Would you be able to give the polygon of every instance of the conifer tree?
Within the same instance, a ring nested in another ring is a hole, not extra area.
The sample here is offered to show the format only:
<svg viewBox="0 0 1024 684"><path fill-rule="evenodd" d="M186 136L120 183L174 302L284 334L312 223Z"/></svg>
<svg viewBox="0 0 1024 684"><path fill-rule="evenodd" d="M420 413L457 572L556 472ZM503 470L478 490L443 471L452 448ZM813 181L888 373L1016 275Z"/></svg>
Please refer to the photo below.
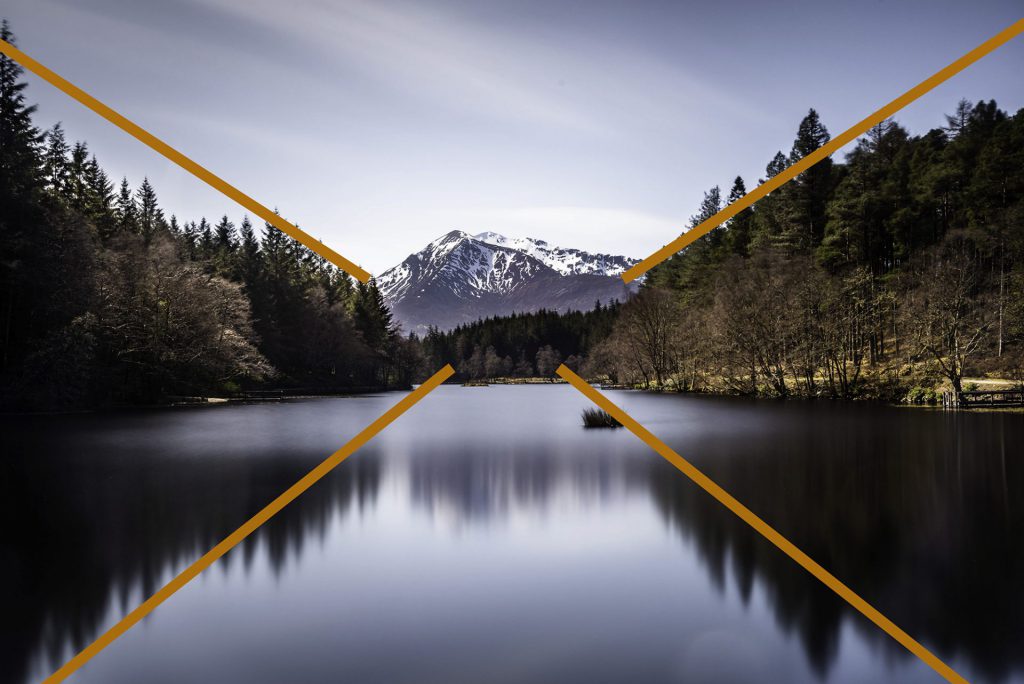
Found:
<svg viewBox="0 0 1024 684"><path fill-rule="evenodd" d="M214 228L213 239L213 251L212 258L214 270L217 274L228 277L234 269L234 252L236 247L235 228L233 224L225 214Z"/></svg>
<svg viewBox="0 0 1024 684"><path fill-rule="evenodd" d="M214 245L215 249L228 253L232 252L235 247L235 229L234 225L225 214L215 227L214 232Z"/></svg>
<svg viewBox="0 0 1024 684"><path fill-rule="evenodd" d="M38 187L41 173L41 162L39 149L43 136L33 124L31 118L37 107L26 104L23 92L27 85L22 79L23 70L19 64L4 56L0 56L0 211L11 206L15 196L24 196ZM6 18L0 24L0 38L11 44L17 44Z"/></svg>
<svg viewBox="0 0 1024 684"><path fill-rule="evenodd" d="M71 206L79 213L85 215L88 209L89 193L87 178L87 169L89 161L88 148L84 142L76 142L71 150L69 165L69 184L68 193Z"/></svg>
<svg viewBox="0 0 1024 684"><path fill-rule="evenodd" d="M768 179L772 178L786 169L789 164L785 155L779 150L766 167L766 174Z"/></svg>
<svg viewBox="0 0 1024 684"><path fill-rule="evenodd" d="M259 250L259 244L248 216L245 216L241 222L240 231L240 241L236 260L235 277L242 282L250 297L254 295L261 270L261 256Z"/></svg>
<svg viewBox="0 0 1024 684"><path fill-rule="evenodd" d="M745 257L749 252L751 237L752 209L748 208L742 211L731 219L728 224L728 245L731 252ZM746 186L741 176L736 176L726 202L726 207L737 201L747 194Z"/></svg>
<svg viewBox="0 0 1024 684"><path fill-rule="evenodd" d="M69 158L69 149L61 123L59 121L46 135L46 147L43 158L43 166L47 187L56 197L65 202L70 202L71 169Z"/></svg>
<svg viewBox="0 0 1024 684"><path fill-rule="evenodd" d="M945 116L947 124L944 129L947 133L950 139L954 139L960 135L967 127L972 117L974 108L971 102L965 98L961 98L953 114Z"/></svg>
<svg viewBox="0 0 1024 684"><path fill-rule="evenodd" d="M824 236L826 217L826 204L833 185L832 176L833 161L826 157L798 176L781 190L786 210L786 225L780 238L790 248L808 250L816 248ZM801 122L789 158L790 165L799 161L829 141L831 137L813 107Z"/></svg>
<svg viewBox="0 0 1024 684"><path fill-rule="evenodd" d="M120 186L115 206L116 226L118 232L122 235L139 235L139 226L138 209L135 198L128 183L127 177L123 177Z"/></svg>
<svg viewBox="0 0 1024 684"><path fill-rule="evenodd" d="M196 251L199 259L206 260L211 259L214 252L214 241L212 229L205 217L201 217L200 221L197 227L197 247Z"/></svg>
<svg viewBox="0 0 1024 684"><path fill-rule="evenodd" d="M33 308L42 292L31 280L39 275L31 268L32 258L44 247L38 224L43 219L40 204L43 188L40 148L42 136L31 120L35 107L26 104L24 93L26 83L21 80L23 72L19 64L0 54L0 371L4 370L21 357L29 343ZM12 44L16 42L7 21L0 22L0 38Z"/></svg>
<svg viewBox="0 0 1024 684"><path fill-rule="evenodd" d="M157 233L166 229L166 225L163 212L158 203L155 191L147 176L137 191L137 203L138 229L147 245Z"/></svg>
<svg viewBox="0 0 1024 684"><path fill-rule="evenodd" d="M114 200L111 183L93 155L85 165L83 173L83 180L85 187L85 206L83 212L84 216L94 225L101 240L105 241L111 239L116 229L117 220L114 211Z"/></svg>
<svg viewBox="0 0 1024 684"><path fill-rule="evenodd" d="M197 260L197 248L198 230L195 221L190 221L184 225L181 237L184 257L191 262Z"/></svg>

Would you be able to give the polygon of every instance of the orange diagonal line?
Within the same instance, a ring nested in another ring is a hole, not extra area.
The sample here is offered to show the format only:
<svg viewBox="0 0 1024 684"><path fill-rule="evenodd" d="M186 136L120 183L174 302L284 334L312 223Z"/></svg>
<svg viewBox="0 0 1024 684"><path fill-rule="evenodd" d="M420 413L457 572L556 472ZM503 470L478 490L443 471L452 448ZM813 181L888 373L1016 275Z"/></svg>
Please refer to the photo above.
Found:
<svg viewBox="0 0 1024 684"><path fill-rule="evenodd" d="M926 93L1020 34L1024 29L1024 19L1021 19L923 81L775 176L767 180L756 188L625 271L621 277L627 283L631 282L712 230L838 150Z"/></svg>
<svg viewBox="0 0 1024 684"><path fill-rule="evenodd" d="M220 192L362 282L367 282L371 277L369 273L310 235L166 143L68 81L6 41L0 40L0 52L87 107Z"/></svg>
<svg viewBox="0 0 1024 684"><path fill-rule="evenodd" d="M699 470L585 381L562 364L555 372L592 401L613 416L651 448L800 565L952 684L968 684L966 680L806 554Z"/></svg>
<svg viewBox="0 0 1024 684"><path fill-rule="evenodd" d="M318 465L240 527L160 589L45 680L43 684L51 684L61 682L80 668L152 611L308 489L372 438L452 375L454 371L450 365L446 365L420 386L404 397L337 451Z"/></svg>

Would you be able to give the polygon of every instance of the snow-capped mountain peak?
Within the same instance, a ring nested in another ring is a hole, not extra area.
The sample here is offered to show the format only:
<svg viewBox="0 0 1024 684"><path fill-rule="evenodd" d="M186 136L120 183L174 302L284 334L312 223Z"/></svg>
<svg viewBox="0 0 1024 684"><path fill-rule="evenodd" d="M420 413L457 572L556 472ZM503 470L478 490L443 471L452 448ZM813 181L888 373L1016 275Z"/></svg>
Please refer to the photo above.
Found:
<svg viewBox="0 0 1024 684"><path fill-rule="evenodd" d="M554 246L543 240L534 238L509 238L496 232L488 231L472 236L477 240L489 244L510 248L536 258L562 275L579 274L592 274L610 276L618 276L639 260L628 257L589 253L581 250Z"/></svg>
<svg viewBox="0 0 1024 684"><path fill-rule="evenodd" d="M429 243L426 247L380 276L377 283L385 299L393 301L405 297L417 282L440 278L457 294L477 298L481 292L504 294L512 292L517 286L548 268L543 262L515 249L482 241L462 231L453 230Z"/></svg>
<svg viewBox="0 0 1024 684"><path fill-rule="evenodd" d="M589 309L595 301L625 300L630 290L617 278L605 277L617 275L637 261L626 257L590 254L582 251L549 246L546 241L529 238L508 238L492 231L471 235L463 231L453 230L429 243L421 250L379 276L376 281L385 299L407 330L421 330L431 325L446 328L481 317L547 308L556 310Z"/></svg>

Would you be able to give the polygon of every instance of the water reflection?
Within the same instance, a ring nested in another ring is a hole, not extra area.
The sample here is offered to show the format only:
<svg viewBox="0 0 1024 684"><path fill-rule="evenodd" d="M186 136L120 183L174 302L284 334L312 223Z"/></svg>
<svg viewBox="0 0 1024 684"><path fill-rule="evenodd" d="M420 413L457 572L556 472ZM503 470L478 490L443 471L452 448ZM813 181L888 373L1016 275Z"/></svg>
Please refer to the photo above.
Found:
<svg viewBox="0 0 1024 684"><path fill-rule="evenodd" d="M140 414L98 418L109 429L96 431L88 418L31 418L16 427L11 420L4 426L10 456L1 462L0 509L4 527L0 581L5 589L4 610L0 612L1 681L24 682L33 657L41 653L50 671L101 634L112 599L121 616L226 536L298 478L326 452L297 445L289 451L271 456L254 450L249 459L221 459L215 466L202 458L172 458L174 443L158 444L168 431L144 429L134 436L113 435L119 423L140 421ZM300 515L281 516L260 528L250 540L215 565L224 573L236 562L251 570L256 548L264 548L270 568L279 575L290 556L298 562L307 543L322 538L330 515L372 505L380 478L380 460L371 454L330 475L304 496ZM231 448L214 444L214 451L223 455Z"/></svg>
<svg viewBox="0 0 1024 684"><path fill-rule="evenodd" d="M975 681L1004 682L1024 674L1024 600L1017 584L1024 575L1024 514L1017 497L1024 488L1024 470L1012 445L1023 443L1024 420L1017 414L954 415L860 406L742 402L622 393L615 398L741 500L911 634ZM373 521L386 500L390 522L423 536L411 521L427 520L437 531L422 543L453 564L465 560L439 542L447 532L470 529L498 541L509 538L508 527L525 515L542 526L608 524L608 515L629 510L627 527L607 535L650 536L649 523L635 512L637 502L646 502L667 534L667 543L692 549L707 582L723 603L733 589L746 610L755 611L759 591L778 632L798 638L814 680L827 680L843 653L845 624L876 654L873 677L914 658L624 431L598 434L577 429L575 395L555 389L495 388L467 399L466 389L447 388L431 409L426 402L257 533L258 538L220 560L222 573L239 563L249 572L260 547L273 574L322 560L305 553L310 545L332 545L330 520L357 512ZM340 443L338 424L351 434L394 399L385 397L359 405L313 402L219 411L169 412L88 418L42 418L5 425L13 457L3 460L0 499L4 523L2 576L5 594L1 669L7 682L23 682L40 653L54 663L90 642L110 620L111 600L121 614L241 523ZM591 669L570 655L549 670L561 681L608 680L610 670ZM507 400L525 408L512 420L469 420L456 435L441 426L446 417L476 412L508 417ZM638 627L636 642L626 641L617 657L637 674L651 658ZM680 630L698 617L679 613L648 618L659 630ZM526 605L545 589L526 582L515 590ZM451 625L452 649L472 634ZM636 554L661 560L665 552L639 545ZM644 591L654 601L667 589L652 582ZM217 434L248 435L240 443L224 444ZM278 413L285 413L293 432L282 436ZM548 393L524 406L521 391ZM585 632L588 611L579 605L578 629ZM324 652L321 672L331 671L333 654ZM330 429L318 429L327 411L336 421ZM650 679L667 674L651 664Z"/></svg>
<svg viewBox="0 0 1024 684"><path fill-rule="evenodd" d="M1024 573L1024 511L1011 494L1024 491L1024 474L1019 453L1010 453L1007 445L1023 443L1021 415L996 413L963 415L826 405L773 411L772 423L800 439L765 440L744 444L744 458L735 458L732 444L704 445L700 461L710 475L897 624L946 658L961 658L988 681L1003 681L1024 669L1024 598L1019 585ZM715 585L722 586L728 573L742 596L748 596L755 579L767 588L778 625L798 633L817 672L824 678L837 654L840 623L854 611L819 584L811 587L793 572L793 563L733 516L720 514L720 507L709 496L696 496L676 480L655 476L650 490L667 519L694 539ZM853 624L893 656L912 657L868 621L858 617Z"/></svg>

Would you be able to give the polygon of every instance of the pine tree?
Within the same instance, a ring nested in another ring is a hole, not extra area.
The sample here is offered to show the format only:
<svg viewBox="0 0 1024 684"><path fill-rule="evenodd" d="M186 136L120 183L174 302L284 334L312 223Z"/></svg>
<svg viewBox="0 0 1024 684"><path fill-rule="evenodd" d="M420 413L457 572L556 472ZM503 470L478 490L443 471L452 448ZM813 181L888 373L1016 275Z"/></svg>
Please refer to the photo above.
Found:
<svg viewBox="0 0 1024 684"><path fill-rule="evenodd" d="M127 178L123 176L115 206L116 225L118 233L122 235L139 235L139 226L138 209L135 198L128 183Z"/></svg>
<svg viewBox="0 0 1024 684"><path fill-rule="evenodd" d="M42 136L30 119L36 107L26 105L23 91L27 84L21 80L23 71L16 62L0 54L0 370L5 370L21 357L30 344L33 309L40 298L46 296L33 280L39 276L32 268L33 259L39 257L45 246L38 225L42 219L41 204L43 185L40 152ZM0 22L0 38L14 45L15 39L6 21Z"/></svg>
<svg viewBox="0 0 1024 684"><path fill-rule="evenodd" d="M732 253L743 256L748 256L751 238L752 209L748 208L742 211L731 219L728 224L728 247ZM727 207L737 201L747 194L746 186L742 178L738 175L735 179L726 202Z"/></svg>
<svg viewBox="0 0 1024 684"><path fill-rule="evenodd" d="M235 229L234 225L225 214L215 227L214 232L214 248L227 253L231 253L235 247Z"/></svg>
<svg viewBox="0 0 1024 684"><path fill-rule="evenodd" d="M112 237L116 229L117 221L114 210L114 200L111 183L93 155L85 165L83 179L85 186L85 194L86 200L83 214L95 227L101 240L106 241Z"/></svg>
<svg viewBox="0 0 1024 684"><path fill-rule="evenodd" d="M390 344L393 340L397 332L393 324L392 316L375 281L371 279L369 283L357 285L357 294L354 314L356 329L361 333L366 344L377 353L383 355L387 353Z"/></svg>
<svg viewBox="0 0 1024 684"><path fill-rule="evenodd" d="M137 191L138 225L140 233L147 244L152 241L154 236L167 228L163 213L158 204L156 193L148 178L144 178L143 182Z"/></svg>
<svg viewBox="0 0 1024 684"><path fill-rule="evenodd" d="M782 151L778 151L771 161L766 165L766 174L768 179L772 178L786 169L789 165L786 155L783 154Z"/></svg>
<svg viewBox="0 0 1024 684"><path fill-rule="evenodd" d="M945 116L947 124L944 129L947 133L950 139L955 139L966 129L972 117L974 108L971 102L963 97L958 103L956 109L953 114Z"/></svg>
<svg viewBox="0 0 1024 684"><path fill-rule="evenodd" d="M820 243L824 235L826 219L826 203L833 186L832 173L833 161L827 157L799 175L789 184L780 191L784 200L786 224L780 237L787 249L808 250L816 248ZM791 165L807 156L829 141L831 137L813 107L801 122L789 158Z"/></svg>
<svg viewBox="0 0 1024 684"><path fill-rule="evenodd" d="M198 259L203 260L207 260L212 258L214 251L214 240L211 226L205 217L201 217L200 221L197 227L197 246L196 251Z"/></svg>
<svg viewBox="0 0 1024 684"><path fill-rule="evenodd" d="M830 140L830 135L826 127L822 124L819 116L815 109L811 108L799 125L798 132L790 153L789 163L792 164L807 156L819 148Z"/></svg>
<svg viewBox="0 0 1024 684"><path fill-rule="evenodd" d="M28 84L20 80L24 72L20 65L5 56L0 56L0 211L13 206L14 196L24 196L38 188L41 177L41 162L39 149L43 136L33 124L31 118L37 107L25 104L24 90ZM6 18L0 24L0 38L11 44L17 44Z"/></svg>
<svg viewBox="0 0 1024 684"><path fill-rule="evenodd" d="M234 256L236 245L235 228L233 223L229 220L228 216L224 215L214 228L213 239L213 253L212 257L214 272L227 278L235 269Z"/></svg>
<svg viewBox="0 0 1024 684"><path fill-rule="evenodd" d="M686 301L690 303L707 293L709 283L705 277L706 269L719 259L723 240L723 228L719 225L711 234L688 245L684 250L658 265L648 273L646 281L649 286L664 286L679 290ZM715 186L705 192L697 213L690 218L689 225L691 229L699 225L719 212L722 207L720 186Z"/></svg>
<svg viewBox="0 0 1024 684"><path fill-rule="evenodd" d="M65 202L71 202L71 168L69 160L69 150L61 124L59 121L46 135L46 147L43 158L43 166L47 187L56 197Z"/></svg>
<svg viewBox="0 0 1024 684"><path fill-rule="evenodd" d="M251 298L255 290L261 270L261 256L259 250L259 244L248 216L242 219L240 230L240 242L237 255L235 271L235 277L242 282Z"/></svg>
<svg viewBox="0 0 1024 684"><path fill-rule="evenodd" d="M184 225L181 238L183 253L186 259L194 262L197 258L197 245L198 231L196 223L193 220Z"/></svg>
<svg viewBox="0 0 1024 684"><path fill-rule="evenodd" d="M89 162L88 148L84 142L76 142L71 151L69 167L69 192L70 204L76 211L84 216L88 212L89 190L87 180L87 170Z"/></svg>

